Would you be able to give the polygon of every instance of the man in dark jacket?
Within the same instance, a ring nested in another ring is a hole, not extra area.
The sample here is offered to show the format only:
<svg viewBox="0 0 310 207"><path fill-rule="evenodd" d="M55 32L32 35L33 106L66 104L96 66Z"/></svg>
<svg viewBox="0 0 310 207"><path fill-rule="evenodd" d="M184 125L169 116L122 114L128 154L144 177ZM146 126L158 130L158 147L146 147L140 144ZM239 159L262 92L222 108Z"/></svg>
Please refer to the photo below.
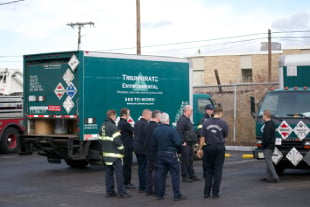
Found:
<svg viewBox="0 0 310 207"><path fill-rule="evenodd" d="M158 169L156 174L157 188L158 186L157 192L157 196L158 200L164 199L165 191L165 182L168 170L170 172L171 180L173 188L174 196L174 201L185 200L186 196L182 195L180 191L180 167L179 160L177 155L177 151L179 151L181 146L181 139L177 132L175 128L169 126L169 115L166 113L162 113L160 119L161 125L156 128L153 133L153 142L152 144L155 148L157 152L157 161Z"/></svg>
<svg viewBox="0 0 310 207"><path fill-rule="evenodd" d="M122 108L120 112L120 119L118 123L118 130L119 128L121 134L121 138L125 148L125 152L123 162L123 173L126 189L133 189L135 188L133 184L131 182L132 166L132 162L133 158L132 159L133 149L133 127L129 124L127 120L130 116L130 110L127 108Z"/></svg>
<svg viewBox="0 0 310 207"><path fill-rule="evenodd" d="M134 146L134 150L137 158L138 168L139 188L139 192L145 192L146 186L146 167L147 161L145 149L145 133L144 129L146 125L147 125L151 118L152 113L150 110L146 109L142 111L142 116L139 121L136 122L134 126L134 142L133 140Z"/></svg>
<svg viewBox="0 0 310 207"><path fill-rule="evenodd" d="M125 190L124 181L122 173L122 159L124 155L124 147L120 137L120 134L115 124L116 114L115 110L107 110L107 117L103 124L99 133L99 140L101 140L102 145L103 157L105 165L107 166L105 174L106 192L106 197L114 197L118 196L120 198L125 198L130 197ZM115 172L116 180L117 184L118 194L115 193L114 188L114 183L113 172Z"/></svg>
<svg viewBox="0 0 310 207"><path fill-rule="evenodd" d="M197 139L196 135L194 131L193 125L190 119L190 118L192 114L193 110L192 106L188 105L186 105L183 110L183 115L178 119L176 128L182 140L183 145L181 151L181 171L183 179L182 178L183 182L191 182L196 180L200 180L195 174L193 166L194 157L193 146L197 141Z"/></svg>
<svg viewBox="0 0 310 207"><path fill-rule="evenodd" d="M272 120L271 117L271 113L268 109L263 112L263 118L265 122L265 123L261 130L263 134L262 139L262 146L264 151L263 152L266 164L266 173L267 173L266 177L261 179L261 181L276 183L279 181L279 177L276 172L275 168L272 161L272 155L274 151L275 147L275 128L276 128L275 124Z"/></svg>
<svg viewBox="0 0 310 207"><path fill-rule="evenodd" d="M155 194L157 192L156 181L155 173L157 168L156 159L157 154L155 149L152 145L152 138L153 132L160 124L160 118L161 112L158 110L156 110L152 112L152 118L150 122L145 126L145 147L147 160L146 171L146 194L149 195Z"/></svg>

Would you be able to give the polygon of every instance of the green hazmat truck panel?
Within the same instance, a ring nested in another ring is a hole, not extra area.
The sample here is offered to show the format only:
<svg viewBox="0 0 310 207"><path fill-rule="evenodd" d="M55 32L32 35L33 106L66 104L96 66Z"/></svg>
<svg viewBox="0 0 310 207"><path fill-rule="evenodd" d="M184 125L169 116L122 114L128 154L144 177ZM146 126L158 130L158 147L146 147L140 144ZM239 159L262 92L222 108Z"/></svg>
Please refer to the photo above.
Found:
<svg viewBox="0 0 310 207"><path fill-rule="evenodd" d="M257 148L253 150L254 158L259 159L263 159L262 136L262 130L264 126L264 122L262 117L264 110L269 110L272 114L272 118L276 125L276 131L275 150L272 157L276 170L280 175L286 168L310 168L310 87L310 54L301 54L297 55L284 55L280 57L279 78L279 89L272 89L268 91L263 100L256 115L256 138ZM252 99L252 105L255 103ZM253 110L256 107L252 106Z"/></svg>
<svg viewBox="0 0 310 207"><path fill-rule="evenodd" d="M167 112L170 116L170 120L173 125L182 114L184 106L193 102L190 63L185 59L166 57L145 56L79 51L65 52L29 55L24 55L24 114L26 118L25 125L26 132L23 139L37 149L41 155L47 156L49 162L59 162L63 158L70 166L77 167L85 166L89 163L94 164L101 160L101 147L98 141L98 133L105 118L107 110L114 109L119 113L120 109L124 107L129 108L131 112L132 123L138 120L143 109L160 110ZM205 99L213 104L211 97L204 93Z"/></svg>

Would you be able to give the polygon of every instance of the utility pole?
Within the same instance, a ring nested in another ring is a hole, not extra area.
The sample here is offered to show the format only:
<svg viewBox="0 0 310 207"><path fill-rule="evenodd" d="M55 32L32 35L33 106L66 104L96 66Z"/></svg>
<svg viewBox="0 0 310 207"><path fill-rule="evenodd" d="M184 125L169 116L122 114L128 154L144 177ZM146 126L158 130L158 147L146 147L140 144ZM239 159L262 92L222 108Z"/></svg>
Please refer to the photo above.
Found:
<svg viewBox="0 0 310 207"><path fill-rule="evenodd" d="M136 24L137 29L136 33L137 37L137 55L141 55L141 32L140 17L140 0L136 0Z"/></svg>
<svg viewBox="0 0 310 207"><path fill-rule="evenodd" d="M268 82L271 82L271 78L272 62L272 48L271 35L271 31L272 30L268 29Z"/></svg>
<svg viewBox="0 0 310 207"><path fill-rule="evenodd" d="M85 26L83 25L87 25L94 26L94 22L89 21L91 22L86 22L80 23L82 22L72 23L68 23L67 26L71 26L73 28L77 26L78 28L78 50L80 50L81 38L81 28Z"/></svg>

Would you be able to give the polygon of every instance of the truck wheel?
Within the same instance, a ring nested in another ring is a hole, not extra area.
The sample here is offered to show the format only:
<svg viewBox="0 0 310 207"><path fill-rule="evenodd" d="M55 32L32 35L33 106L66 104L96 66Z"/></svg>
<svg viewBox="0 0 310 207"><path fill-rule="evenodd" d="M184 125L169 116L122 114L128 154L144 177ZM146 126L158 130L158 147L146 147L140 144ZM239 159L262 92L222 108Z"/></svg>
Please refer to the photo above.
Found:
<svg viewBox="0 0 310 207"><path fill-rule="evenodd" d="M14 128L10 127L12 128L7 128L4 132L2 137L1 138L1 147L0 145L1 152L6 153L17 153L19 149L20 145L20 134L18 130Z"/></svg>
<svg viewBox="0 0 310 207"><path fill-rule="evenodd" d="M69 166L73 168L85 168L88 164L88 162L83 160L71 160L67 159L66 161L65 159L66 164Z"/></svg>

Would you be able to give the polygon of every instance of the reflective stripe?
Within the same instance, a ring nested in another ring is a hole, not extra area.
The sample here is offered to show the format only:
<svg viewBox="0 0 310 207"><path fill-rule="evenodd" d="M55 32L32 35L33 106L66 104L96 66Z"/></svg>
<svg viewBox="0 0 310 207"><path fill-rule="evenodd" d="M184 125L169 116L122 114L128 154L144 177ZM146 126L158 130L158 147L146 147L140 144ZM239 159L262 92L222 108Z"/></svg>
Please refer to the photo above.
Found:
<svg viewBox="0 0 310 207"><path fill-rule="evenodd" d="M113 162L105 162L106 165L113 165Z"/></svg>
<svg viewBox="0 0 310 207"><path fill-rule="evenodd" d="M103 156L106 157L119 158L123 158L123 155L122 154L112 153L107 153L103 152Z"/></svg>
<svg viewBox="0 0 310 207"><path fill-rule="evenodd" d="M123 145L116 148L119 150L125 149L124 148L125 147Z"/></svg>
<svg viewBox="0 0 310 207"><path fill-rule="evenodd" d="M198 125L197 129L201 129L202 127L202 125Z"/></svg>
<svg viewBox="0 0 310 207"><path fill-rule="evenodd" d="M112 137L104 136L100 136L99 139L105 141L112 141L115 139Z"/></svg>
<svg viewBox="0 0 310 207"><path fill-rule="evenodd" d="M114 138L115 138L122 135L121 134L120 132L115 132L112 136Z"/></svg>
<svg viewBox="0 0 310 207"><path fill-rule="evenodd" d="M108 141L112 141L116 138L121 135L120 132L116 132L111 136L113 137L105 136L99 136L100 141L101 140Z"/></svg>

